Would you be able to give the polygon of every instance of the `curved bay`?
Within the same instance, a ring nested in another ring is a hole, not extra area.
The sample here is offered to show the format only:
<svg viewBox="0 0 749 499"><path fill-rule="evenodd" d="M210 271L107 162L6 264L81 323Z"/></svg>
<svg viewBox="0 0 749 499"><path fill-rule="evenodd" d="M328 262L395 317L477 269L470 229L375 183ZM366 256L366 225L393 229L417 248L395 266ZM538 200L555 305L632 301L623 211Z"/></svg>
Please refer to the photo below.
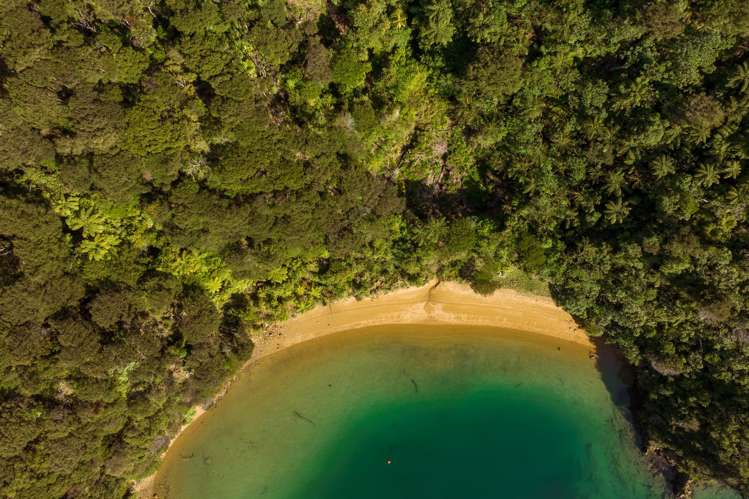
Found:
<svg viewBox="0 0 749 499"><path fill-rule="evenodd" d="M198 420L172 445L156 478L156 490L160 497L185 499L200 498L253 499L418 498L625 498L638 499L663 497L662 483L648 472L634 444L631 430L610 396L586 348L568 342L497 329L425 326L384 326L337 334L304 343L259 361L244 372L218 405Z"/></svg>

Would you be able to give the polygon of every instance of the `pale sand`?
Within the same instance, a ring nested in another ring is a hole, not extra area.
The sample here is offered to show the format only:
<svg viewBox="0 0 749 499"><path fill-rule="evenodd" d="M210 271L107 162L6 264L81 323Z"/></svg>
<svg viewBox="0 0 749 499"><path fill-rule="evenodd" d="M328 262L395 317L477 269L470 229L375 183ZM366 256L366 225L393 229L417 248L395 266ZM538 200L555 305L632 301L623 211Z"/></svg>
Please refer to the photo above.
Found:
<svg viewBox="0 0 749 499"><path fill-rule="evenodd" d="M245 367L261 358L305 341L334 333L380 325L399 324L486 326L547 336L576 343L594 350L594 346L585 332L579 328L569 314L557 306L551 298L523 294L511 289L500 289L487 296L478 295L466 285L455 282L443 282L434 280L423 286L401 289L386 294L360 300L351 298L320 306L293 318L273 326L263 333L253 337L254 350ZM133 489L140 498L153 498L152 488L155 474L135 483ZM207 411L202 407L197 406L194 421ZM181 428L172 441L186 428L187 424Z"/></svg>
<svg viewBox="0 0 749 499"><path fill-rule="evenodd" d="M347 299L313 309L274 327L254 339L255 347L250 362L296 344L318 337L338 332L385 324L421 324L487 326L526 332L559 338L593 348L587 334L578 327L570 315L555 305L551 298L523 294L510 289L500 289L487 296L478 295L466 285L454 282L440 282L435 280L422 287L401 289L387 294L361 300Z"/></svg>

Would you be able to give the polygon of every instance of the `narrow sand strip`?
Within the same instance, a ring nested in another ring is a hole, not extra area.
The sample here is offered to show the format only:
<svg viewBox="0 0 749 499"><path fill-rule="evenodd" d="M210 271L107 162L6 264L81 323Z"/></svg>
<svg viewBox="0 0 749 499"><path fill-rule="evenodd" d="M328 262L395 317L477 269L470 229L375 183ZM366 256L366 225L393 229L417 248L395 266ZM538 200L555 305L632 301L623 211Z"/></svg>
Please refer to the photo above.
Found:
<svg viewBox="0 0 749 499"><path fill-rule="evenodd" d="M385 324L423 324L489 326L549 336L573 342L593 348L587 334L578 327L570 315L555 305L551 298L525 295L511 289L500 289L487 296L478 295L466 285L454 282L440 282L435 280L422 287L403 289L379 296L361 300L347 299L316 308L280 324L260 336L254 338L255 348L250 362L296 344L318 337L338 332Z"/></svg>

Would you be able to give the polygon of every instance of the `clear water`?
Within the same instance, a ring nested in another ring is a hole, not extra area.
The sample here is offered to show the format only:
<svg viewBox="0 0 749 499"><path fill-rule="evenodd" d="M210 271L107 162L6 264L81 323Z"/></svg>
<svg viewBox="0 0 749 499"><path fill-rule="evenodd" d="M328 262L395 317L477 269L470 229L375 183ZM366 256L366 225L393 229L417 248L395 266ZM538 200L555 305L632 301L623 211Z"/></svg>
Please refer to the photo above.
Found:
<svg viewBox="0 0 749 499"><path fill-rule="evenodd" d="M197 421L174 443L157 475L156 490L161 498L298 499L582 498L642 499L664 497L662 483L648 472L634 444L629 426L614 404L586 348L562 341L495 329L415 326L387 326L338 334L308 342L264 359L244 373L218 405Z"/></svg>

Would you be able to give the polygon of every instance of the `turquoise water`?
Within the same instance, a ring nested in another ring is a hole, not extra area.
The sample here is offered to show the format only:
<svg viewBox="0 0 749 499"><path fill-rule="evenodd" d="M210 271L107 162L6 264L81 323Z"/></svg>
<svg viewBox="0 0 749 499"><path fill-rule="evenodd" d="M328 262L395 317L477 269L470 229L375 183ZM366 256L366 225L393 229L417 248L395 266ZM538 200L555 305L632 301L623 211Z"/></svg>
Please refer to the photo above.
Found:
<svg viewBox="0 0 749 499"><path fill-rule="evenodd" d="M594 455L594 443L587 440L584 427L570 416L562 400L553 400L543 391L497 386L457 396L431 397L427 400L386 404L376 410L368 411L350 425L321 459L319 475L311 479L293 496L300 498L358 497L362 499L387 497L398 498L447 498L464 497L477 499L502 497L563 498L647 497L646 487L639 494L636 486L624 496L620 488L629 486L617 477L609 477Z"/></svg>
<svg viewBox="0 0 749 499"><path fill-rule="evenodd" d="M662 484L648 472L634 444L629 426L615 406L586 348L565 342L492 329L388 326L340 334L305 343L268 358L253 366L207 415L197 420L170 450L158 474L156 490L164 498L293 499L586 498L646 499L664 496Z"/></svg>

